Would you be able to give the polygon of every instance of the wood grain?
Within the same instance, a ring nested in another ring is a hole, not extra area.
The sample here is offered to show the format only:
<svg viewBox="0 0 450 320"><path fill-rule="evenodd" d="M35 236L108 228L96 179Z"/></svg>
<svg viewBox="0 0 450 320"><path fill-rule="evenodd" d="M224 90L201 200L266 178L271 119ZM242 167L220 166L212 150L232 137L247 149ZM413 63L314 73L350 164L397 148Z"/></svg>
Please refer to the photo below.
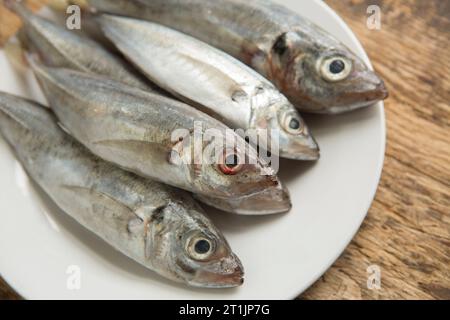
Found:
<svg viewBox="0 0 450 320"><path fill-rule="evenodd" d="M3 46L8 39L17 32L21 25L20 19L15 15L11 14L11 12L5 8L3 4L3 0L0 0L0 47ZM26 4L32 11L36 11L46 4L50 0L27 0Z"/></svg>
<svg viewBox="0 0 450 320"><path fill-rule="evenodd" d="M385 163L381 181L375 200L362 227L350 245L329 271L299 298L306 299L450 299L450 133L449 129L450 113L450 56L448 52L450 45L450 1L392 0L377 1L371 0L327 0L326 2L342 16L362 42L376 69L386 81L391 95L385 104L388 136ZM382 30L369 30L366 26L366 8L374 3L381 8ZM368 290L366 283L368 275L365 269L373 263L381 267L381 290Z"/></svg>
<svg viewBox="0 0 450 320"><path fill-rule="evenodd" d="M450 1L394 0L326 0L328 4L340 14L357 35L368 53L376 69L386 81L391 94L386 103L386 112L388 135L385 164L381 181L375 200L362 227L350 245L329 271L299 298L304 299L450 299L450 130L450 54ZM381 8L382 18L381 30L371 31L366 26L366 8L374 3ZM381 268L381 290L371 290L367 288L367 267L375 264ZM0 299L20 298L0 278ZM0 39L17 28L13 24L7 32L0 31ZM5 18L0 8L1 22Z"/></svg>

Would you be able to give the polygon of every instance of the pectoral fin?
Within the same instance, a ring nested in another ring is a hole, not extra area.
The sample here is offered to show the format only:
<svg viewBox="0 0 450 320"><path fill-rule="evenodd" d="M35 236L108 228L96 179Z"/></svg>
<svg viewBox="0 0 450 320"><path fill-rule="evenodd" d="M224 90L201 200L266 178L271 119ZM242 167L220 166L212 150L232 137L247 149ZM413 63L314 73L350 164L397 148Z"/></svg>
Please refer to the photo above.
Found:
<svg viewBox="0 0 450 320"><path fill-rule="evenodd" d="M131 208L130 208L123 203L109 195L95 189L82 186L62 185L61 189L69 193L68 198L79 207L76 211L79 216L75 217L77 220L81 220L87 225L104 233L107 228L109 232L128 233L128 228L131 221L139 219ZM132 223L135 231L137 223Z"/></svg>

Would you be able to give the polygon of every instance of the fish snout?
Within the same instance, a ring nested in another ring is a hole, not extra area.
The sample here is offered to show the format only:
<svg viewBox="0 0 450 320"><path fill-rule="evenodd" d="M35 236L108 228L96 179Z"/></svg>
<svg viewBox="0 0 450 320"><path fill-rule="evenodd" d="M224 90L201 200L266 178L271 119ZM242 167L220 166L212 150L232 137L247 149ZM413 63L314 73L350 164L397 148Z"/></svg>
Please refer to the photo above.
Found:
<svg viewBox="0 0 450 320"><path fill-rule="evenodd" d="M265 191L246 198L239 199L239 206L236 210L236 213L247 215L261 215L283 213L290 211L292 207L290 196L288 190L280 185L280 186L274 188L270 188Z"/></svg>
<svg viewBox="0 0 450 320"><path fill-rule="evenodd" d="M363 108L374 104L387 98L389 94L384 81L372 71L368 70L358 74L355 78L352 85L349 88L345 89L343 93L337 96L334 103L330 103L329 107L323 110L323 113L333 114L337 114Z"/></svg>
<svg viewBox="0 0 450 320"><path fill-rule="evenodd" d="M388 91L386 86L384 80L373 71L368 70L362 74L361 81L362 88L360 93L365 99L365 101L374 102L386 99L388 96Z"/></svg>
<svg viewBox="0 0 450 320"><path fill-rule="evenodd" d="M194 286L208 288L231 288L241 286L244 282L244 268L240 260L234 253L230 252L229 254L206 268L199 269L192 280L190 284Z"/></svg>
<svg viewBox="0 0 450 320"><path fill-rule="evenodd" d="M244 272L243 267L239 259L233 254L231 257L227 258L233 267L230 270L228 266L226 266L227 262L222 262L217 272L213 271L205 270L199 270L196 275L191 284L192 285L200 287L219 288L229 288L241 286L244 282Z"/></svg>
<svg viewBox="0 0 450 320"><path fill-rule="evenodd" d="M297 160L313 161L320 159L320 148L318 144L313 137L313 136L308 133L299 136L295 139L291 139L285 143L280 143L280 156L286 158Z"/></svg>
<svg viewBox="0 0 450 320"><path fill-rule="evenodd" d="M373 100L375 101L388 99L389 93L384 81L381 78L380 81L376 86L375 90L373 92Z"/></svg>
<svg viewBox="0 0 450 320"><path fill-rule="evenodd" d="M375 83L367 83L364 90L360 93L360 106L363 107L371 105L379 101L381 101L387 98L389 94L385 84L383 80L379 78L378 77L378 81Z"/></svg>
<svg viewBox="0 0 450 320"><path fill-rule="evenodd" d="M253 195L260 192L267 190L269 188L276 187L279 185L279 181L277 177L270 168L263 168L260 173L255 173L254 177L249 181L243 181L241 182L237 181L228 188L229 192L228 196L232 199L247 196Z"/></svg>
<svg viewBox="0 0 450 320"><path fill-rule="evenodd" d="M240 265L236 266L236 267L232 273L219 276L218 281L219 285L223 287L236 287L242 285L244 282L244 274L243 267Z"/></svg>

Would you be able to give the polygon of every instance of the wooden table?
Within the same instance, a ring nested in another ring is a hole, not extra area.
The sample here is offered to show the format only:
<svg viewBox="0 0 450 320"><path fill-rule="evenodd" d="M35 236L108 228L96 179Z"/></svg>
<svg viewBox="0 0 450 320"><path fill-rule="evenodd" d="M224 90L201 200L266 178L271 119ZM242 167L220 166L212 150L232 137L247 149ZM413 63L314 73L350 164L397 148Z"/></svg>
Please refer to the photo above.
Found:
<svg viewBox="0 0 450 320"><path fill-rule="evenodd" d="M367 51L376 69L386 81L391 94L386 103L386 111L388 135L385 164L381 181L375 200L362 227L350 245L329 271L299 298L304 299L450 299L450 105L450 1L442 0L425 1L419 0L326 0L328 4L338 12L356 33ZM381 9L381 30L369 30L366 25L368 5L377 4ZM376 290L367 289L367 266L378 265L381 272L381 288ZM0 280L0 298L20 298Z"/></svg>
<svg viewBox="0 0 450 320"><path fill-rule="evenodd" d="M299 298L306 299L450 299L450 132L449 128L450 112L450 1L394 0L326 0L328 4L340 14L357 35L371 58L375 68L385 80L390 91L390 97L385 104L388 137L384 169L375 200L359 232L350 245L329 271ZM366 9L370 4L377 4L381 9L381 30L368 30ZM374 264L381 268L381 290L367 290L367 267Z"/></svg>

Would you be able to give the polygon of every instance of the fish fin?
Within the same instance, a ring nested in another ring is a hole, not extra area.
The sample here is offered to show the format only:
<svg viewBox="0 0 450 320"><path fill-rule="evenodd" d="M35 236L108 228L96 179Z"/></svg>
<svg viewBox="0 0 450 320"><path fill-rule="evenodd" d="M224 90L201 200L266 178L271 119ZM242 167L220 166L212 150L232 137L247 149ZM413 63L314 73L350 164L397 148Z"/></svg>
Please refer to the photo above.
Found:
<svg viewBox="0 0 450 320"><path fill-rule="evenodd" d="M187 64L193 66L193 70L200 70L200 76L202 75L205 77L204 82L209 84L211 87L210 83L218 82L221 84L215 87L220 88L225 84L224 88L225 87L228 91L223 92L224 96L232 101L236 101L236 97L240 100L244 99L249 96L247 96L246 92L242 89L243 85L239 83L234 80L225 72L219 69L215 66L210 64L206 65L205 62L196 58L182 53L180 54L181 58L185 60Z"/></svg>
<svg viewBox="0 0 450 320"><path fill-rule="evenodd" d="M169 163L173 164L174 165L181 165L183 162L183 152L185 152L185 137L180 137L179 140L174 143L171 148L168 159Z"/></svg>
<svg viewBox="0 0 450 320"><path fill-rule="evenodd" d="M129 221L128 226L128 231L133 234L143 234L147 235L149 231L149 224L152 222L160 223L164 217L164 210L167 206L166 202L164 202L159 205L146 205L139 208L134 211L137 216L137 218Z"/></svg>
<svg viewBox="0 0 450 320"><path fill-rule="evenodd" d="M170 228L170 225L166 223L163 223L165 214L164 210L168 205L163 205L154 210L150 219L146 220L145 227L145 255L147 259L154 257L163 255L163 252L161 251L161 247L158 246L154 247L155 243L150 240L157 234L164 234L167 229ZM150 221L152 223L150 226Z"/></svg>
<svg viewBox="0 0 450 320"><path fill-rule="evenodd" d="M144 221L140 218L134 218L136 219L131 219L128 223L127 228L128 232L132 234L142 234L145 228Z"/></svg>
<svg viewBox="0 0 450 320"><path fill-rule="evenodd" d="M131 208L110 195L95 189L82 186L70 185L60 185L61 189L70 193L76 203L86 210L79 210L85 214L80 217L84 220L94 222L90 224L99 228L106 226L116 230L121 230L127 234L130 221L140 219Z"/></svg>

